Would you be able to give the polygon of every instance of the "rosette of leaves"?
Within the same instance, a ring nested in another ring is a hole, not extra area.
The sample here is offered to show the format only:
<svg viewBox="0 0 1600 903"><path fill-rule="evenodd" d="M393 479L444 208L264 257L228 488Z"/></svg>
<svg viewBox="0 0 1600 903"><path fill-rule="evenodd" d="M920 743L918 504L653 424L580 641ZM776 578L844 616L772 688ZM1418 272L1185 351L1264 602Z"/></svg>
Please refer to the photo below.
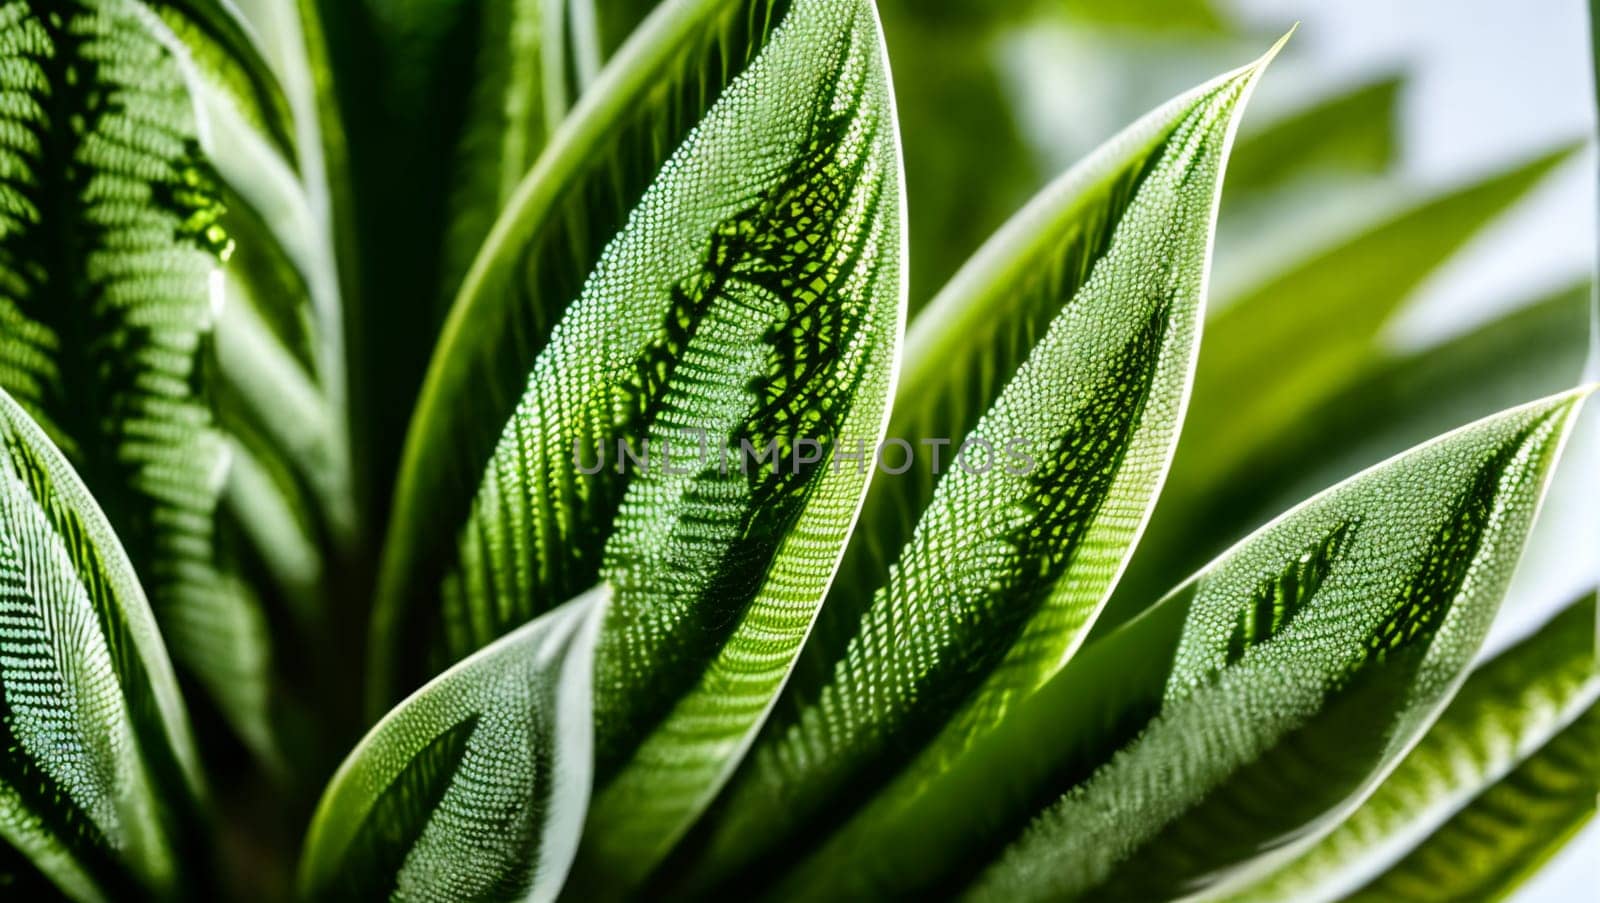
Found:
<svg viewBox="0 0 1600 903"><path fill-rule="evenodd" d="M307 899L844 898L1140 899L1496 895L1517 884L1593 811L1593 600L1581 600L1496 658L1477 660L1580 404L1568 292L1468 336L1405 358L1372 355L1381 324L1423 277L1564 157L1564 151L1412 203L1284 268L1208 318L1214 246L1241 118L1277 47L1156 107L1043 189L934 292L912 293L906 177L888 41L870 0L419 0L325 5L254 0L12 0L0 12L0 722L0 888L94 900L291 892L240 811L234 774L214 815L178 687L185 672L260 758L296 785L323 779L305 745L339 744L341 695L364 690L372 726L329 780L303 841L295 891ZM1304 177L1363 178L1390 165L1393 81L1291 115L1241 143L1237 178L1251 218ZM348 626L374 596L365 686L353 685ZM994 15L967 3L941 5L937 21L984 23ZM1304 281L1311 309L1291 318L1275 301ZM1529 337L1555 337L1558 353L1528 359ZM1261 504L1283 513L1240 539ZM1264 155L1266 143L1306 149L1303 160ZM374 501L398 464L392 503ZM1259 471L1250 498L1229 487Z"/></svg>

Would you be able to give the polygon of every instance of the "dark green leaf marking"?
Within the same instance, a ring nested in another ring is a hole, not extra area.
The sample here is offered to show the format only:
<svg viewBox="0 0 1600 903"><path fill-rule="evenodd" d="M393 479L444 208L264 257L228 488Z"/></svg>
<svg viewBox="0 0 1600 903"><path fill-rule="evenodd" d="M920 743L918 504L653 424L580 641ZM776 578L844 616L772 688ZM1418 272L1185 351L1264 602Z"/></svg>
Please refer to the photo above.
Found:
<svg viewBox="0 0 1600 903"><path fill-rule="evenodd" d="M167 639L247 733L263 734L255 604L225 573L214 517L227 457L208 399L213 272L230 247L217 179L199 154L192 103L175 61L150 30L150 14L127 0L14 1L0 8L7 63L0 72L0 124L4 124L5 177L0 181L0 384L29 411L92 487L149 592Z"/></svg>
<svg viewBox="0 0 1600 903"><path fill-rule="evenodd" d="M864 370L840 367L861 326L871 289L853 296L842 292L840 283L860 270L865 245L842 226L857 192L855 177L877 145L874 132L847 142L846 133L858 117L862 99L860 84L838 113L833 95L817 99L819 114L794 165L749 206L714 229L701 271L673 287L673 304L660 336L639 356L635 378L623 388L621 409L635 412L617 435L647 435L662 406L691 403L696 387L738 377L742 365L733 359L681 374L684 394L668 391L690 342L703 324L752 315L771 322L762 337L766 347L762 369L744 387L753 409L723 439L713 439L727 454L711 456L681 502L686 512L674 527L665 566L633 579L622 576L612 622L628 639L602 643L602 660L622 673L654 675L622 688L597 687L598 709L615 715L599 723L597 772L602 782L699 677L700 670L740 621L740 612L759 589L771 562L819 476L827 472L838 434ZM729 498L723 461L741 469L745 498ZM821 443L818 460L796 464L796 444L803 439ZM864 205L868 222L876 218L882 185L870 186ZM752 448L769 460L750 460Z"/></svg>
<svg viewBox="0 0 1600 903"><path fill-rule="evenodd" d="M1315 595L1331 569L1337 563L1349 535L1360 520L1351 520L1343 523L1314 546L1307 548L1293 564L1274 578L1263 581L1253 595L1251 603L1240 611L1237 622L1230 637L1225 665L1232 666L1240 660L1248 648L1266 641L1285 628L1310 598Z"/></svg>
<svg viewBox="0 0 1600 903"><path fill-rule="evenodd" d="M335 889L343 899L386 899L393 893L403 862L444 796L462 760L480 716L475 713L442 732L415 755L378 796L351 841Z"/></svg>
<svg viewBox="0 0 1600 903"><path fill-rule="evenodd" d="M710 0L698 4L693 17L643 51L643 72L598 82L594 90L605 99L575 111L569 139L550 149L548 164L536 170L539 188L512 202L505 217L510 227L468 280L441 338L407 444L374 630L376 694L390 697L555 604L587 589L598 577L603 536L620 499L620 491L597 480L553 475L525 501L506 496L472 505L525 388L530 370L568 304L578 298L605 245L616 235L669 156L767 42L790 8L790 0ZM561 526L507 541L487 521L526 518ZM602 423L588 423L578 446L592 450L610 435ZM494 567L461 575L453 567L455 558L497 562ZM433 650L421 657L409 653L416 647ZM443 585L444 606L433 588Z"/></svg>

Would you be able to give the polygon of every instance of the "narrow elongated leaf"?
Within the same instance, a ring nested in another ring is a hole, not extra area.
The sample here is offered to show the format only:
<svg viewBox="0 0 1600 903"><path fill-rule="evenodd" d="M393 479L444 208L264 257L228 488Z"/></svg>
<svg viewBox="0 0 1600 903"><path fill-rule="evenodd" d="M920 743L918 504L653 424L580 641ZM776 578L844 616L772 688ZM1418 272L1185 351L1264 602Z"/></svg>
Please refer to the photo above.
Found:
<svg viewBox="0 0 1600 903"><path fill-rule="evenodd" d="M915 315L990 235L1035 194L1054 172L1044 168L1023 134L1003 70L1003 35L1027 12L1014 3L949 4L930 0L885 0L879 3L897 83L896 103L906 147L906 188L917 210L909 225L912 248L909 311Z"/></svg>
<svg viewBox="0 0 1600 903"><path fill-rule="evenodd" d="M347 432L347 397L341 280L334 254L332 197L311 59L314 23L303 19L295 4L251 2L242 8L256 17L246 21L211 0L170 0L160 8L178 50L190 61L188 87L198 109L197 133L208 164L217 168L226 208L219 223L233 242L218 326L218 367L230 395L222 406L234 422L235 438L251 444L254 455L283 459L280 493L317 512L319 530L339 546L347 545L354 528L352 477ZM285 147L259 124L263 93L277 102L283 121L275 127L293 136ZM213 36L225 26L197 27L194 22L229 21L241 37L223 44ZM249 69L251 81L228 77L228 65ZM269 88L245 90L264 81Z"/></svg>
<svg viewBox="0 0 1600 903"><path fill-rule="evenodd" d="M1358 903L1408 903L1412 901L1492 901L1505 898L1535 872L1595 815L1600 785L1600 709L1592 705L1578 719L1500 781L1482 793L1396 865L1346 899Z"/></svg>
<svg viewBox="0 0 1600 903"><path fill-rule="evenodd" d="M350 249L361 272L362 295L374 299L352 318L351 347L356 431L364 465L386 502L410 414L442 321L480 245L512 192L599 63L586 0L342 0L321 3L334 39L330 45L351 158L351 184L360 241ZM374 517L387 513L379 502Z"/></svg>
<svg viewBox="0 0 1600 903"><path fill-rule="evenodd" d="M816 820L842 816L906 763L910 751L932 740L922 759L934 763L953 756L1070 657L1128 555L1156 494L1176 438L1202 314L1212 225L1229 141L1264 60L1221 77L1155 111L1056 185L996 237L917 321L907 343L908 361L889 434L896 441L957 437L936 490L931 466L912 476L882 476L873 485L859 546L823 610L827 625L806 648L806 661L718 817L703 879L724 878L795 845ZM927 506L914 532L898 526ZM892 565L878 555L899 551Z"/></svg>
<svg viewBox="0 0 1600 903"><path fill-rule="evenodd" d="M867 469L840 456L882 438L904 313L902 213L898 147L881 38L872 6L861 0L801 0L665 166L535 363L527 392L489 467L445 585L446 624L471 643L499 617L536 605L551 577L571 579L593 554L616 594L600 645L596 700L598 785L583 873L623 884L647 873L710 800L742 754L787 676L839 561L864 490ZM617 455L619 438L653 459L586 468L572 456Z"/></svg>
<svg viewBox="0 0 1600 903"><path fill-rule="evenodd" d="M230 463L217 516L220 538L236 559L232 566L260 596L276 649L252 652L261 686L271 688L258 699L277 738L315 712L344 710L360 693L338 657L327 653L347 592L337 591L357 539L355 476L351 463L344 332L346 276L336 263L337 216L349 214L328 178L343 169L336 127L329 139L319 25L311 3L274 0L163 0L157 7L170 33L162 36L180 59L195 107L201 152L216 171L225 208L220 222L234 249L224 269L214 335L215 371L204 383L218 425L226 435ZM277 749L264 746L260 730L246 739L285 779L293 776ZM344 751L291 742L302 764ZM263 109L279 114L272 128L262 126Z"/></svg>
<svg viewBox="0 0 1600 903"><path fill-rule="evenodd" d="M259 51L256 41L246 23L231 11L227 0L142 0L143 4L153 10L190 52L192 63L206 81L233 99L241 116L284 160L296 160L298 135L292 106L267 60Z"/></svg>
<svg viewBox="0 0 1600 903"><path fill-rule="evenodd" d="M1364 473L1293 510L1240 544L1138 619L1090 647L1004 727L945 792L927 793L916 806L951 806L978 775L1006 769L1008 785L1032 796L1061 795L1023 830L1030 806L990 805L989 837L1017 837L972 883L973 897L1010 899L1141 898L1228 892L1314 843L1359 805L1411 747L1455 691L1499 604L1559 447L1584 392L1573 392L1517 408L1459 430ZM1000 747L1048 724L1065 739L1049 750Z"/></svg>
<svg viewBox="0 0 1600 903"><path fill-rule="evenodd" d="M1472 236L1525 195L1573 152L1566 148L1410 207L1373 228L1309 255L1225 302L1209 323L1195 376L1193 398L1173 467L1147 533L1095 631L1099 636L1129 619L1166 589L1175 575L1192 572L1238 536L1217 531L1206 517L1206 498L1232 487L1230 470L1262 447L1296 430L1319 405L1358 378L1380 355L1377 350L1380 330L1418 285Z"/></svg>
<svg viewBox="0 0 1600 903"><path fill-rule="evenodd" d="M528 384L528 374L564 308L578 297L586 279L668 157L764 44L791 5L785 0L679 0L654 20L606 70L518 190L463 287L441 337L407 438L373 621L369 706L380 711L394 696L503 631L536 615L553 599L567 598L591 584L597 575L598 552L564 538L540 550L547 562L538 579L541 590L519 605L477 617L488 628L452 623L438 604L439 587L455 553L454 537L466 519L492 455ZM418 657L413 651L429 646L436 652Z"/></svg>
<svg viewBox="0 0 1600 903"><path fill-rule="evenodd" d="M352 316L349 242L342 135L331 100L317 11L309 0L227 0L226 13L235 18L283 96L293 136L293 154L285 154L250 124L247 98L199 72L190 91L199 100L207 155L217 166L229 208L222 223L236 245L224 273L222 310L216 327L217 377L210 394L231 449L231 464L223 497L225 522L274 628L275 666L271 675L274 730L296 754L295 771L310 777L346 749L347 713L359 701L358 663L336 652L338 637L353 628L351 567L360 536L357 514L357 476L351 460L349 388L347 382L346 318ZM188 52L198 60L212 52L202 40L179 33ZM322 712L336 714L310 733L299 726ZM309 734L316 743L292 742Z"/></svg>
<svg viewBox="0 0 1600 903"><path fill-rule="evenodd" d="M1572 742L1553 739L1592 711L1600 694L1600 677L1595 652L1595 601L1593 595L1563 611L1537 632L1473 672L1436 723L1366 802L1314 847L1232 899L1250 901L1343 899L1448 822L1477 795L1508 777L1551 743L1570 748ZM1432 899L1483 899L1452 882L1428 882L1439 891ZM1501 819L1513 832L1533 832L1538 826L1516 824L1518 812L1507 812ZM1457 876L1466 864L1482 861L1475 856L1455 859Z"/></svg>
<svg viewBox="0 0 1600 903"><path fill-rule="evenodd" d="M1451 693L1496 608L1578 397L1570 393L1495 416L1402 455L1307 502L1245 541L1130 624L1085 646L1065 668L943 773L907 773L790 874L789 890L804 895L905 893L968 884L1037 818L1027 837L983 877L983 890L1032 896L1161 899L1201 891L1268 849L1286 857L1327 830L1379 780Z"/></svg>
<svg viewBox="0 0 1600 903"><path fill-rule="evenodd" d="M67 3L11 2L1 17L7 65L0 68L5 104L4 226L0 231L0 288L0 383L34 416L89 483L135 563L175 657L201 680L252 747L271 755L265 628L257 599L234 575L216 517L227 471L227 442L214 421L206 395L213 383L208 370L218 286L218 255L229 247L219 184L202 155L202 137L183 71L189 65L166 27L150 9L127 0L77 0Z"/></svg>
<svg viewBox="0 0 1600 903"><path fill-rule="evenodd" d="M59 451L8 394L0 390L0 624L0 873L17 872L21 883L6 888L15 895L46 876L61 893L82 900L122 898L134 893L172 895L181 887L192 824L203 793L182 702L154 620L131 565L99 508Z"/></svg>
<svg viewBox="0 0 1600 903"><path fill-rule="evenodd" d="M569 108L576 91L568 77L568 0L482 0L469 5L482 20L468 103L460 133L460 147L453 164L458 176L451 192L449 222L440 285L443 300L451 300L490 229Z"/></svg>
<svg viewBox="0 0 1600 903"><path fill-rule="evenodd" d="M936 471L934 448L926 446L906 474L876 482L864 508L860 542L851 547L840 583L819 624L819 639L806 652L828 671L858 627L860 615L931 500L939 473L957 471L956 451L1000 395L1064 309L1085 320L1094 318L1077 302L1116 293L1105 286L1109 271L1151 245L1160 256L1162 272L1149 278L1151 293L1172 297L1161 342L1178 354L1165 363L1168 379L1149 388L1155 408L1176 412L1187 394L1187 374L1203 306L1203 267L1224 151L1222 139L1237 118L1248 68L1184 95L1148 115L1056 182L996 234L912 323L888 435L914 443L945 442ZM1106 369L1111 354L1084 368L1065 348L1029 366L1043 373L1080 367L1079 383ZM983 441L1027 439L1027 447L1001 451L1046 454L1051 433L1040 425ZM1146 470L1163 470L1175 416L1143 443L1156 450ZM1171 220L1187 230L1179 239L1148 235L1151 223ZM1209 154L1192 172L1174 165ZM1105 452L1107 461L1119 459L1127 449L1118 446ZM1099 303L1112 308L1122 297Z"/></svg>
<svg viewBox="0 0 1600 903"><path fill-rule="evenodd" d="M553 900L562 885L581 831L589 792L592 758L591 711L594 638L609 593L601 586L513 632L456 665L411 696L376 725L334 776L311 825L301 866L300 889L308 899L498 899Z"/></svg>
<svg viewBox="0 0 1600 903"><path fill-rule="evenodd" d="M1226 302L1208 325L1208 339L1196 377L1194 429L1185 431L1184 444L1194 448L1195 465L1209 478L1238 436L1273 433L1294 420L1315 400L1326 396L1336 377L1330 376L1368 353L1375 335L1422 280L1489 222L1512 206L1574 152L1566 147L1420 203L1363 232L1292 265ZM1274 350L1286 347L1304 348L1291 371L1265 363ZM1255 386L1256 392L1241 393L1244 386Z"/></svg>

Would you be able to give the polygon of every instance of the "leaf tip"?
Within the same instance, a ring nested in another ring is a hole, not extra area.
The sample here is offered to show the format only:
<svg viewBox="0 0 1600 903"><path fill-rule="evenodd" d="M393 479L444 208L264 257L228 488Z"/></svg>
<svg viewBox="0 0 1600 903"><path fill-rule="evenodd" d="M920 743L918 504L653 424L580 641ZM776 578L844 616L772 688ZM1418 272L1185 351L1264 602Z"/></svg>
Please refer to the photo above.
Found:
<svg viewBox="0 0 1600 903"><path fill-rule="evenodd" d="M1558 410L1562 415L1570 420L1575 417L1591 395L1600 390L1600 380L1587 379L1571 389L1550 397L1547 401L1553 409Z"/></svg>
<svg viewBox="0 0 1600 903"><path fill-rule="evenodd" d="M1257 73L1263 71L1276 57L1297 31L1301 24L1298 20L1250 67Z"/></svg>

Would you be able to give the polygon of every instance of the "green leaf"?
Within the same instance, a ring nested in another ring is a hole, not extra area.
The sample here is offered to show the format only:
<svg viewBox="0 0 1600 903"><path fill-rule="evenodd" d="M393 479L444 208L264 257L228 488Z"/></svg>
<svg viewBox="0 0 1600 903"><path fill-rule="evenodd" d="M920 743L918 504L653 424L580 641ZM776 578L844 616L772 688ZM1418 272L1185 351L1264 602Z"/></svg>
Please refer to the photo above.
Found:
<svg viewBox="0 0 1600 903"><path fill-rule="evenodd" d="M904 317L902 209L898 145L881 39L871 5L860 0L800 0L661 171L531 369L527 390L490 463L443 584L443 630L434 655L470 649L528 616L565 581L601 576L616 589L597 665L597 797L590 819L583 872L619 885L644 876L714 795L747 746L790 670L839 560L866 485L866 466L839 457L876 446L882 435ZM618 441L655 460L624 464Z"/></svg>
<svg viewBox="0 0 1600 903"><path fill-rule="evenodd" d="M1030 693L1072 655L1130 553L1171 457L1196 349L1219 186L1237 119L1270 54L1162 106L1064 177L997 234L913 325L889 433L893 440L964 437L962 455L945 448L944 475L936 480L928 448L922 469L900 476L882 475L873 485L854 546L782 705L722 806L697 882L728 880L850 813L922 749L917 767L936 769L1000 719L1014 701ZM925 509L914 530L903 525Z"/></svg>
<svg viewBox="0 0 1600 903"><path fill-rule="evenodd" d="M131 894L172 895L183 885L192 827L203 792L183 704L153 616L127 557L98 506L63 456L8 393L0 393L0 618L5 628L0 640L0 874L22 871L24 881L46 877L63 893L80 900L124 898ZM30 862L37 875L12 862L12 857ZM28 885L7 887L14 894Z"/></svg>
<svg viewBox="0 0 1600 903"><path fill-rule="evenodd" d="M1497 415L1431 442L1317 496L1263 528L1122 629L1090 642L1054 677L943 773L909 773L793 870L786 890L805 895L898 893L979 883L977 890L1018 897L1152 899L1228 889L1239 869L1267 849L1286 857L1324 833L1372 789L1451 695L1497 606L1580 394L1569 393Z"/></svg>
<svg viewBox="0 0 1600 903"><path fill-rule="evenodd" d="M1358 903L1405 903L1409 901L1492 901L1506 898L1534 873L1595 815L1600 785L1600 708L1592 705L1578 719L1500 781L1482 793L1397 864L1346 899Z"/></svg>
<svg viewBox="0 0 1600 903"><path fill-rule="evenodd" d="M452 185L440 289L444 300L452 299L494 223L567 112L578 90L569 77L568 0L482 0L472 5L482 21L466 107L453 167L458 174Z"/></svg>
<svg viewBox="0 0 1600 903"><path fill-rule="evenodd" d="M423 687L380 721L349 756L329 784L309 830L300 871L300 890L307 899L504 899L553 900L562 885L582 828L591 778L592 738L590 728L594 639L607 601L603 586L549 612L461 662Z"/></svg>
<svg viewBox="0 0 1600 903"><path fill-rule="evenodd" d="M1027 705L950 786L971 791L975 777L1005 769L1012 786L1059 797L1024 828L1025 812L1008 811L991 829L1016 838L973 881L973 897L1165 897L1182 893L1226 893L1324 836L1368 796L1415 742L1456 690L1498 606L1582 391L1549 398L1478 422L1380 465L1292 510L1235 547L1141 617L1090 647ZM1070 739L1049 751L999 748L1047 725Z"/></svg>
<svg viewBox="0 0 1600 903"><path fill-rule="evenodd" d="M1403 80L1391 74L1319 100L1256 129L1246 129L1240 137L1229 165L1226 193L1230 206L1255 195L1281 188L1292 182L1330 175L1372 175L1384 173L1397 161L1397 102Z"/></svg>
<svg viewBox="0 0 1600 903"><path fill-rule="evenodd" d="M253 748L272 757L266 628L255 594L238 579L217 516L227 472L228 444L208 404L219 256L229 248L220 186L202 151L202 130L185 80L186 56L166 26L149 9L128 0L75 0L69 3L15 3L7 6L0 27L13 62L0 72L6 165L0 187L5 199L0 217L0 316L7 340L0 344L0 383L41 425L94 491L138 571L175 658L200 680Z"/></svg>
<svg viewBox="0 0 1600 903"><path fill-rule="evenodd" d="M231 98L250 129L260 135L285 160L295 160L298 137L292 105L246 23L231 10L227 0L142 0L143 5L154 11L172 34L190 53L189 59L203 80Z"/></svg>
<svg viewBox="0 0 1600 903"><path fill-rule="evenodd" d="M528 385L528 375L564 309L577 298L592 270L668 157L766 41L789 5L787 0L680 0L608 67L522 185L481 254L446 323L411 426L395 496L373 623L369 707L380 712L395 696L504 630L537 615L553 599L568 598L592 584L597 574L598 552L563 540L542 553L550 557L540 602L507 610L488 631L466 640L451 638L442 621L438 589L457 551L455 541L501 437ZM426 658L412 653L443 642L445 649ZM572 567L568 560L582 556L584 566Z"/></svg>
<svg viewBox="0 0 1600 903"><path fill-rule="evenodd" d="M351 369L359 378L353 396L356 438L373 492L388 495L410 412L448 305L519 180L526 174L599 63L592 27L578 28L588 3L574 0L323 0L339 102L351 157L350 182L359 242L348 248L347 265L359 267L363 296L372 300L351 318ZM380 522L388 511L375 499L371 516Z"/></svg>
<svg viewBox="0 0 1600 903"><path fill-rule="evenodd" d="M219 378L228 388L222 406L237 440L252 441L252 454L282 459L280 493L317 513L310 542L322 531L339 547L349 546L355 526L349 443L341 278L336 261L332 200L312 58L316 22L302 18L294 4L246 2L241 11L255 16L247 21L207 0L174 0L161 9L186 59L197 63L185 70L198 113L197 132L206 161L217 169L225 206L220 225L232 241L217 329ZM294 139L286 149L256 124L257 97L216 72L234 58L244 58L255 75L250 83L268 82ZM229 20L242 37L223 46L212 41L213 29L195 28L193 21Z"/></svg>
<svg viewBox="0 0 1600 903"><path fill-rule="evenodd" d="M1384 325L1424 279L1494 218L1503 213L1573 153L1569 147L1409 207L1373 227L1309 255L1256 284L1237 298L1224 298L1219 312L1209 320L1195 376L1193 393L1175 461L1146 535L1094 632L1099 636L1136 615L1141 607L1169 587L1175 575L1190 573L1240 534L1218 531L1205 516L1212 493L1230 488L1234 468L1260 450L1303 428L1313 410L1365 373Z"/></svg>
<svg viewBox="0 0 1600 903"><path fill-rule="evenodd" d="M204 158L216 168L224 211L219 222L233 244L223 275L206 394L226 440L230 460L217 513L219 540L267 614L275 649L250 652L266 692L257 699L267 730L251 725L249 744L286 781L312 772L345 747L297 742L309 715L346 710L360 693L333 650L352 583L347 575L360 542L351 451L344 332L348 279L337 258L348 205L331 180L344 175L339 131L328 102L319 23L311 4L268 0L166 0L160 8L174 54L193 63L182 67L197 110L197 132ZM218 77L219 68L238 58L279 100L291 142L280 142L258 125L255 97L240 80ZM190 20L230 22L241 38L225 42L215 39L224 27L196 28ZM296 768L281 760L280 744L297 752Z"/></svg>
<svg viewBox="0 0 1600 903"><path fill-rule="evenodd" d="M959 265L1043 185L1047 175L1022 135L1001 66L1004 29L1025 12L1016 2L970 4L974 10L948 10L954 4L923 0L883 0L878 4L896 77L896 107L905 145L907 191L917 208L908 225L912 248L909 309L914 315L951 276Z"/></svg>
<svg viewBox="0 0 1600 903"><path fill-rule="evenodd" d="M1596 699L1600 697L1600 672L1595 652L1595 599L1593 595L1563 611L1534 634L1473 672L1435 724L1359 809L1311 848L1232 900L1340 900L1455 818L1474 819L1459 812L1490 787L1501 783L1535 756L1545 757L1547 744L1570 748L1572 742L1553 739L1583 720L1593 722ZM1486 843L1473 855L1454 858L1452 869L1429 876L1427 867L1416 868L1416 876L1432 888L1426 898L1443 900L1484 899L1455 880L1500 856L1498 843ZM1489 820L1504 822L1512 833L1533 833L1536 824L1516 824L1521 814L1543 819L1537 809L1496 812ZM1399 872L1379 884L1398 888L1404 879ZM1551 776L1562 772L1532 765L1532 770ZM1414 893L1384 895L1382 899L1414 898ZM1589 769L1591 787L1600 769Z"/></svg>

